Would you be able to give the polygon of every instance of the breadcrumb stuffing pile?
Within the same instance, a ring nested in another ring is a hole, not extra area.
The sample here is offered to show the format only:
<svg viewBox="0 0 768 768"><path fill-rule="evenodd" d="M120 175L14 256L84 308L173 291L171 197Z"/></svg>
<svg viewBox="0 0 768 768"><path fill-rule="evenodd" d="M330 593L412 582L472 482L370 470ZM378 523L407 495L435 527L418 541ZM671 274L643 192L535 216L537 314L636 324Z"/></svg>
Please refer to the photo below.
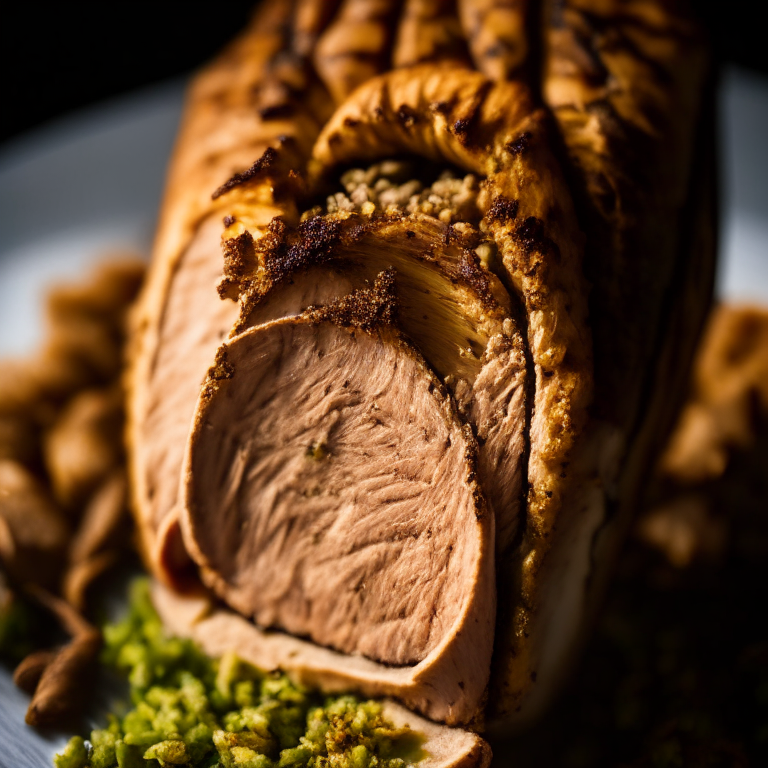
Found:
<svg viewBox="0 0 768 768"><path fill-rule="evenodd" d="M344 190L328 195L324 205L317 205L303 212L301 221L329 214L347 213L368 216L393 214L420 215L432 217L451 227L474 251L484 268L496 271L497 246L488 233L483 219L486 192L480 179L472 173L462 174L459 169L443 169L431 184L423 180L430 176L430 169L411 161L387 159L365 168L352 168L342 174L339 181Z"/></svg>
<svg viewBox="0 0 768 768"><path fill-rule="evenodd" d="M390 212L419 213L437 218L446 224L461 222L477 225L483 216L478 203L481 190L479 178L471 173L461 176L458 170L443 170L432 184L426 184L418 178L419 170L414 163L401 160L384 160L365 169L355 168L346 171L341 177L341 183L344 189L326 197L326 213L335 213L341 211L360 213L370 215L376 211L384 213ZM322 211L319 206L309 215L316 215Z"/></svg>

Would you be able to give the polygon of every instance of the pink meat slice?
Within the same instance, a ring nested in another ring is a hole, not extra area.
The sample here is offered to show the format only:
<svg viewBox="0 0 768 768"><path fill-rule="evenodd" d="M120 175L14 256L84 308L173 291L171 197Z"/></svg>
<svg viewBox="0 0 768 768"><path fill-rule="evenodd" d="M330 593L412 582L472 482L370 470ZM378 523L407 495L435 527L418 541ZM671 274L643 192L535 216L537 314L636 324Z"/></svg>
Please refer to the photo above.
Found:
<svg viewBox="0 0 768 768"><path fill-rule="evenodd" d="M477 633L477 648L492 648L492 617L465 623L480 590L489 589L481 575L493 547L493 524L475 477L475 444L469 429L461 424L449 396L418 353L388 326L369 332L294 316L252 328L225 344L202 395L189 445L184 483L186 504L181 523L186 543L208 585L230 605L263 627L278 628L328 647L394 665L415 665L458 632Z"/></svg>

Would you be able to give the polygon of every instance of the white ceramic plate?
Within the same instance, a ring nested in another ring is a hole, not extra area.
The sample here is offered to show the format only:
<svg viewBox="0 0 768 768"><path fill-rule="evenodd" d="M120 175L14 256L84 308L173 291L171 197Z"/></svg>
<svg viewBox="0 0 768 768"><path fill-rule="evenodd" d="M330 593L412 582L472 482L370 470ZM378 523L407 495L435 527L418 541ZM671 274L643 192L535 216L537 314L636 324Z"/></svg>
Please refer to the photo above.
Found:
<svg viewBox="0 0 768 768"><path fill-rule="evenodd" d="M124 247L146 253L150 244L167 162L181 111L183 82L172 82L73 116L0 149L0 358L30 352L41 339L41 306L46 286L63 279L75 279L106 250ZM720 269L718 275L718 295L724 299L768 304L768 141L768 80L739 70L728 70L723 79L720 105L723 189ZM28 698L13 686L9 672L0 666L0 768L45 768L67 738L56 734L41 735L22 724Z"/></svg>

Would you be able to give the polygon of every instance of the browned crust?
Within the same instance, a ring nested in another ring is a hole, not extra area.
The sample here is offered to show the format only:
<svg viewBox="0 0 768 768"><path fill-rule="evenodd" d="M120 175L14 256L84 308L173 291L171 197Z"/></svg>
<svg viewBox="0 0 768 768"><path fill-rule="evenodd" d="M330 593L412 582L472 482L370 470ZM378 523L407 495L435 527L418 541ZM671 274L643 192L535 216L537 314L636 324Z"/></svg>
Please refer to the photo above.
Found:
<svg viewBox="0 0 768 768"><path fill-rule="evenodd" d="M585 607L572 643L554 675L562 679L569 659L575 656L597 610L620 547L642 493L642 484L662 447L683 398L692 358L712 297L716 249L716 195L713 89L702 85L706 74L704 48L699 34L676 5L642 1L625 4L608 1L595 5L609 29L615 15L618 35L629 25L632 37L647 35L648 57L636 55L635 49L617 46L607 58L599 87L589 74L591 64L558 48L563 26L553 22L545 69L544 94L554 109L574 171L571 181L587 234L586 264L594 283L590 311L595 335L596 394L589 431L608 449L601 472L593 479L605 488L603 504L592 506L593 523L588 522L588 504L570 524L564 519L560 539L578 538L578 529L588 532L591 542L585 553L593 568L577 594ZM491 702L491 718L530 720L546 701L530 677L538 665L538 680L542 678L541 660L521 664L516 640L501 641L495 677L504 681ZM507 632L526 631L529 649L546 643L547 618L535 615L523 625L513 621ZM560 550L538 574L539 582L558 584L557 564L575 556L560 542ZM558 95L554 73L568 74L569 96ZM644 120L655 120L655 132L638 135ZM560 7L588 9L585 2L564 2ZM578 501L579 487L572 482L567 492ZM521 707L529 690L528 713ZM606 111L605 104L616 103L616 111ZM606 199L622 202L606 208ZM637 157L638 145L649 152ZM695 103L704 94L703 108ZM624 346L617 356L617 342Z"/></svg>
<svg viewBox="0 0 768 768"><path fill-rule="evenodd" d="M395 0L343 0L336 17L318 41L313 57L315 68L337 104L344 100L355 88L374 76L387 69L390 61L389 54L395 20L400 4Z"/></svg>
<svg viewBox="0 0 768 768"><path fill-rule="evenodd" d="M445 61L458 65L469 65L469 56L460 23L455 14L455 2L451 0L406 0L403 7L395 40L392 61L394 68L410 66L425 62Z"/></svg>
<svg viewBox="0 0 768 768"><path fill-rule="evenodd" d="M394 269L389 269L378 274L373 287L359 289L327 305L307 308L304 314L314 323L328 321L343 327L354 327L366 331L370 331L376 328L395 325L397 312L397 299L395 291L395 283L396 273Z"/></svg>
<svg viewBox="0 0 768 768"><path fill-rule="evenodd" d="M346 251L365 242L367 238L378 237L385 241L406 228L407 237L416 237L414 219L398 213L387 213L369 217L353 214L313 216L294 227L278 216L268 224L262 236L256 239L241 223L232 222L227 229L224 245L223 277L218 287L221 297L240 298L241 314L233 329L234 334L249 326L251 313L256 306L267 298L274 289L303 270L334 261L343 261ZM453 243L462 249L458 264L449 263L448 259L438 257L428 248L416 257L431 262L453 282L466 287L474 294L484 310L496 319L503 320L507 303L498 282L491 280L492 275L480 265L478 257L471 248L472 242L464 242L462 236L450 227L424 217L419 223L443 234L442 239L446 247Z"/></svg>

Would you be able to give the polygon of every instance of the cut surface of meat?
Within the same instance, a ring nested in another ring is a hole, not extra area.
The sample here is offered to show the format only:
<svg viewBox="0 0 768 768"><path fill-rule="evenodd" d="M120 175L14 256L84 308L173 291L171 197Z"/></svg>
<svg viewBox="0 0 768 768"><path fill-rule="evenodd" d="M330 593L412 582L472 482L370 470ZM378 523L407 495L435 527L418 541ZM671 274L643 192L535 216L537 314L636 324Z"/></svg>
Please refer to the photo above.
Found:
<svg viewBox="0 0 768 768"><path fill-rule="evenodd" d="M497 276L484 267L472 246L477 244L477 230L471 236L419 211L406 216L392 212L391 217L377 220L347 213L331 260L296 272L267 292L247 313L247 324L252 326L301 313L311 306L328 304L372 282L381 270L394 269L398 308L397 325L447 387L457 403L462 418L472 426L478 439L481 482L496 517L498 552L508 549L518 525L522 483L522 459L525 449L525 386L526 370L523 339L515 320L511 297ZM325 218L332 222L336 220L333 213Z"/></svg>
<svg viewBox="0 0 768 768"><path fill-rule="evenodd" d="M302 317L285 319L250 329L223 346L215 387L205 390L190 443L183 528L188 548L202 568L203 578L226 602L264 627L277 627L329 647L393 665L417 664L447 640L471 611L492 540L492 524L475 478L476 448L470 431L462 425L445 390L418 354L388 326L367 332ZM463 631L476 633L477 646L489 648L490 616Z"/></svg>
<svg viewBox="0 0 768 768"><path fill-rule="evenodd" d="M140 450L135 453L134 460L138 466L136 474L143 480L148 507L146 511L154 528L159 527L165 516L176 504L183 453L200 386L217 348L228 333L237 315L235 303L220 300L214 289L221 270L219 253L220 219L210 219L202 225L191 246L182 256L173 276L160 326L156 354L148 380L144 416L141 426ZM196 311L189 313L189 306L194 306Z"/></svg>

